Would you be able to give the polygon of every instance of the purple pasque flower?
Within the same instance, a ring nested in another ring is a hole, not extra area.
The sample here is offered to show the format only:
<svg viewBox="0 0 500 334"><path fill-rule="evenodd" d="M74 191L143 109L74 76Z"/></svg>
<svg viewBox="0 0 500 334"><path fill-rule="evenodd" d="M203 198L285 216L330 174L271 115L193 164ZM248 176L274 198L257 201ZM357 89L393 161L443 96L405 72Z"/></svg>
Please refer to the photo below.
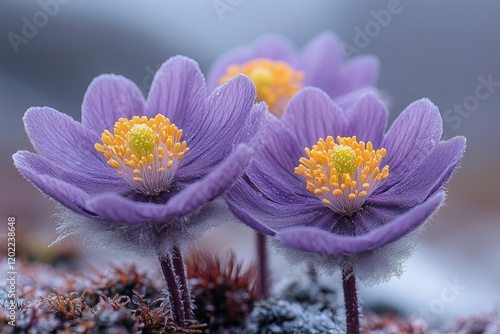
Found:
<svg viewBox="0 0 500 334"><path fill-rule="evenodd" d="M338 105L345 108L351 106L356 97L368 91L374 91L379 69L379 61L375 56L369 55L355 56L345 63L342 44L336 35L330 32L323 32L310 41L299 53L289 40L279 35L265 35L258 39L251 45L234 49L224 54L217 59L208 73L207 81L209 89L213 89L237 73L245 73L253 80L257 88L257 101L265 101L268 105L271 112L280 117L283 113L287 103L293 95L303 87L312 86L320 88L336 101Z"/></svg>
<svg viewBox="0 0 500 334"><path fill-rule="evenodd" d="M232 211L245 223L256 230L274 237L291 256L293 262L312 256L312 263L353 268L357 275L368 285L384 280L395 274L401 274L401 263L412 251L416 241L415 233L441 205L445 195L443 186L455 169L465 151L465 137L455 137L446 141L440 141L442 133L442 120L438 108L425 98L409 105L386 132L388 112L380 100L371 94L366 94L347 112L335 105L325 93L315 88L305 88L291 100L282 119L272 121L265 144L260 147L246 173L247 177L239 180L226 194L226 199Z"/></svg>
<svg viewBox="0 0 500 334"><path fill-rule="evenodd" d="M181 245L212 224L206 219L213 218L215 204L207 204L223 193L243 172L252 156L261 117L266 113L264 104L254 105L255 91L253 83L244 76L238 76L208 95L204 79L196 62L177 55L165 62L156 74L148 98L144 98L140 90L132 81L117 75L102 75L93 80L84 96L81 123L49 107L33 107L28 110L23 119L27 133L36 152L20 151L13 155L15 165L24 176L43 192L67 208L61 215L59 230L62 237L75 233L87 242L156 255L169 252L172 245Z"/></svg>

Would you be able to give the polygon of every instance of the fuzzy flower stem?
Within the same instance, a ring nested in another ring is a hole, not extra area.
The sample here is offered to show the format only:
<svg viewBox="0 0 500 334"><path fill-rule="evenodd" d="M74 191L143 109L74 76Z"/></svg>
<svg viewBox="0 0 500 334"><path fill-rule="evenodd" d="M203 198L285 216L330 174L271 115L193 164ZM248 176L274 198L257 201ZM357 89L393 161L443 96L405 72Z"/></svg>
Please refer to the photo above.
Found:
<svg viewBox="0 0 500 334"><path fill-rule="evenodd" d="M162 271L167 284L167 288L169 293L170 303L172 310L172 314L175 322L179 327L184 328L185 326L185 310L183 305L181 288L178 284L177 278L174 269L173 263L171 258L169 256L165 257L161 257L159 259Z"/></svg>
<svg viewBox="0 0 500 334"><path fill-rule="evenodd" d="M259 298L263 299L267 298L269 294L269 279L268 258L266 242L266 236L261 233L256 233L258 262L258 274L259 272L258 280L259 280L258 284L258 288Z"/></svg>
<svg viewBox="0 0 500 334"><path fill-rule="evenodd" d="M172 260L174 269L173 269L177 276L179 284L179 287L182 291L182 300L183 302L185 319L189 321L194 319L192 309L192 303L191 298L190 291L187 279L186 271L183 259L182 254L178 246L174 246L172 253Z"/></svg>
<svg viewBox="0 0 500 334"><path fill-rule="evenodd" d="M356 282L353 267L347 268L342 268L342 276L344 296L345 307L346 313L346 318L347 334L359 334L359 323L358 304L356 288Z"/></svg>

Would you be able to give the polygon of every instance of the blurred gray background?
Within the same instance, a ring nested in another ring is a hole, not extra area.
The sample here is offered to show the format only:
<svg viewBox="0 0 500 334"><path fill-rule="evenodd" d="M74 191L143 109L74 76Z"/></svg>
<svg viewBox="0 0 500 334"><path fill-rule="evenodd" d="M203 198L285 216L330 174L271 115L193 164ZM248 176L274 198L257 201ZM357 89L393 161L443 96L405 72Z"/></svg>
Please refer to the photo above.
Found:
<svg viewBox="0 0 500 334"><path fill-rule="evenodd" d="M500 158L498 146L500 112L500 3L496 1L442 1L376 0L351 2L326 0L306 1L278 0L189 0L154 1L46 0L32 1L2 0L0 4L0 110L2 118L0 136L0 183L1 233L3 245L7 215L16 215L19 238L30 245L40 244L42 248L55 239L54 204L40 194L18 174L12 164L11 154L20 149L31 149L20 119L29 106L51 106L79 120L81 102L87 86L94 77L102 73L118 73L129 77L147 93L154 72L163 61L172 55L181 54L194 58L205 72L220 53L237 46L250 43L262 33L273 32L288 36L299 48L324 29L334 31L359 54L371 53L379 56L382 66L378 85L390 99L391 121L411 102L422 97L428 97L439 106L444 118L445 136L465 135L468 139L468 150L461 167L450 184L447 202L426 232L416 254L406 265L408 271L400 278L360 292L367 306L394 308L440 321L455 317L500 308L500 240L499 172ZM210 245L223 234L232 234L232 246L248 257L252 255L252 235L247 228L232 224L213 231L200 243L223 253L223 248ZM40 25L16 46L11 43L12 33L22 36L27 21ZM273 267L287 270L286 264L275 256ZM381 11L393 10L391 17L380 19ZM98 255L105 260L106 254L89 252L86 256Z"/></svg>

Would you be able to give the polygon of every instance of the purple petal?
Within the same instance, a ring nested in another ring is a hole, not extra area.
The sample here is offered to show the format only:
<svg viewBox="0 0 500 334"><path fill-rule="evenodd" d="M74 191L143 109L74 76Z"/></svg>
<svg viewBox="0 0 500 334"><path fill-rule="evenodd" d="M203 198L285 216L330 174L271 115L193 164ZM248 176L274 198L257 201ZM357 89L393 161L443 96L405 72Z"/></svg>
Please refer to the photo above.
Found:
<svg viewBox="0 0 500 334"><path fill-rule="evenodd" d="M13 155L14 163L23 176L24 176L41 191L70 209L74 211L88 216L90 214L86 211L85 202L89 199L89 195L80 189L74 186L49 175L40 174L29 166L26 161L26 157L22 154L30 152L19 152Z"/></svg>
<svg viewBox="0 0 500 334"><path fill-rule="evenodd" d="M267 34L255 40L251 47L253 55L252 58L264 58L274 60L282 60L286 62L291 62L296 51L294 45L286 38L280 35L274 34Z"/></svg>
<svg viewBox="0 0 500 334"><path fill-rule="evenodd" d="M444 191L439 191L427 200L390 222L365 234L356 236L340 236L321 229L304 227L297 227L285 229L277 233L276 238L291 248L318 253L330 255L349 255L371 250L381 247L402 237L412 231L425 222L440 205L444 198Z"/></svg>
<svg viewBox="0 0 500 334"><path fill-rule="evenodd" d="M265 106L261 104L253 108L256 94L254 84L246 76L238 75L216 89L208 98L207 113L203 119L199 119L195 124L198 128L191 138L187 138L187 144L190 149L189 153L185 155L182 166L177 177L182 178L200 177L210 172L212 168L229 155L235 145L242 141L251 139L258 130L261 119L265 113Z"/></svg>
<svg viewBox="0 0 500 334"><path fill-rule="evenodd" d="M388 112L383 103L374 95L370 93L360 98L348 114L350 121L350 130L352 130L352 135L356 135L358 141L361 140L366 142L371 141L376 149L380 148L383 138L385 129L387 124Z"/></svg>
<svg viewBox="0 0 500 334"><path fill-rule="evenodd" d="M455 137L449 140L441 142L412 170L404 177L402 181L380 194L374 194L370 199L371 202L378 203L390 203L402 207L411 207L425 200L431 194L438 190L450 177L465 152L466 142L465 138L461 137Z"/></svg>
<svg viewBox="0 0 500 334"><path fill-rule="evenodd" d="M392 204L393 203L374 203L370 202L364 204L362 210L356 214L355 219L353 219L354 231L353 235L362 235L391 222L408 211L408 208L402 208Z"/></svg>
<svg viewBox="0 0 500 334"><path fill-rule="evenodd" d="M295 52L294 47L289 40L281 36L271 34L263 36L255 41L252 45L237 48L226 53L219 57L212 66L207 77L207 84L210 92L217 87L221 78L226 75L227 67L231 65L242 65L253 59L262 58L274 60L282 60L289 63L293 61L294 54Z"/></svg>
<svg viewBox="0 0 500 334"><path fill-rule="evenodd" d="M349 111L353 108L360 98L367 94L371 94L380 99L380 93L376 88L372 87L367 87L358 89L343 95L333 98L334 103L340 107L343 111Z"/></svg>
<svg viewBox="0 0 500 334"><path fill-rule="evenodd" d="M274 117L270 121L266 132L264 135L265 141L260 147L247 171L247 174L251 181L268 197L280 203L287 202L292 203L296 203L304 201L304 197L310 197L314 196L306 189L304 178L298 176L294 173L295 167L299 166L299 159L306 154L300 149L294 137L279 119Z"/></svg>
<svg viewBox="0 0 500 334"><path fill-rule="evenodd" d="M315 200L310 199L306 202L300 204L278 203L266 199L241 178L235 185L226 192L225 198L232 212L242 221L254 229L264 234L273 235L282 229L297 226L309 225L323 227L329 224L333 224L338 217L317 199Z"/></svg>
<svg viewBox="0 0 500 334"><path fill-rule="evenodd" d="M317 88L307 87L300 91L290 100L282 120L283 122L295 136L300 147L305 148L316 144L319 138L325 138L330 135L336 137L337 135L344 136L347 128L347 118L344 112L333 103L328 95Z"/></svg>
<svg viewBox="0 0 500 334"><path fill-rule="evenodd" d="M335 86L331 87L327 91L331 97L337 97L361 88L375 85L378 75L380 65L377 57L366 55L364 56L358 56L351 59L344 65L340 69L336 76L336 82Z"/></svg>
<svg viewBox="0 0 500 334"><path fill-rule="evenodd" d="M235 143L247 143L255 147L259 145L261 137L263 134L265 129L268 125L270 119L274 119L276 118L273 114L269 112L267 104L263 102L258 102L253 105L248 113L244 123L241 127L236 136L234 140Z"/></svg>
<svg viewBox="0 0 500 334"><path fill-rule="evenodd" d="M164 214L165 208L159 205L145 202L139 202L131 200L114 193L105 193L93 197L87 202L87 206L100 217L114 223L121 224L140 224L158 221L164 219L167 215Z"/></svg>
<svg viewBox="0 0 500 334"><path fill-rule="evenodd" d="M207 105L208 115L202 124L197 125L201 127L193 139L202 142L206 145L207 141L222 146L224 142L229 142L238 137L240 130L245 124L247 120L252 114L252 108L254 104L256 96L255 84L245 75L237 75L226 83L220 86L209 96ZM261 117L263 114L261 107L256 113ZM252 132L256 132L257 125Z"/></svg>
<svg viewBox="0 0 500 334"><path fill-rule="evenodd" d="M357 212L355 216L342 216L337 222L326 229L327 231L337 235L352 236L363 235L374 229L378 228L391 221L408 211L408 208L404 208L398 207L389 203L365 203L362 209Z"/></svg>
<svg viewBox="0 0 500 334"><path fill-rule="evenodd" d="M442 119L438 109L434 104L427 99L421 99L409 105L399 116L395 121L387 133L381 145L387 150L387 154L386 158L382 160L383 165L389 165L390 171L390 176L378 190L382 192L401 180L407 172L415 168L440 140L442 133Z"/></svg>
<svg viewBox="0 0 500 334"><path fill-rule="evenodd" d="M72 185L91 195L102 192L125 192L129 189L122 178L109 167L105 166L103 168L112 170L113 174L94 173L92 169L86 170L74 170L61 167L52 163L45 158L34 153L26 151L19 151L13 156L15 165L22 172L29 170L30 175L34 174L45 175L56 178Z"/></svg>
<svg viewBox="0 0 500 334"><path fill-rule="evenodd" d="M164 205L140 202L136 202L113 193L109 193L94 197L89 201L88 205L91 210L101 217L116 223L136 224L157 221L167 221L170 219L181 218L194 212L202 206L223 193L244 171L252 156L252 149L247 146L242 144L219 166L211 173L201 180L185 187L181 192L175 195Z"/></svg>
<svg viewBox="0 0 500 334"><path fill-rule="evenodd" d="M329 94L336 85L337 81L338 72L343 60L343 53L341 43L337 36L329 32L325 32L317 36L306 45L300 56L299 63L297 67L305 73L304 81L304 85L317 87L323 90Z"/></svg>
<svg viewBox="0 0 500 334"><path fill-rule="evenodd" d="M179 216L188 214L199 208L213 199L219 196L229 188L244 172L253 157L254 149L244 144L240 144L222 164L218 166L208 175L203 179L188 186L181 192L170 200L168 205L175 208L175 214Z"/></svg>
<svg viewBox="0 0 500 334"><path fill-rule="evenodd" d="M90 130L95 132L100 136L104 130L113 131L114 125L121 117L130 119L134 116L142 116L144 113L144 98L142 93L133 81L119 75L115 75L107 74L98 76L92 81L87 90L84 97L82 107L82 124Z"/></svg>
<svg viewBox="0 0 500 334"><path fill-rule="evenodd" d="M52 162L66 169L84 172L89 172L94 174L112 177L112 169L107 166L102 155L94 149L94 144L100 141L100 137L74 120L70 117L51 108L45 107L33 107L26 112L23 119L28 136L33 146L38 153Z"/></svg>
<svg viewBox="0 0 500 334"><path fill-rule="evenodd" d="M179 128L183 130L184 138L189 139L196 132L200 122L207 116L206 101L207 94L203 76L196 62L188 58L180 56L175 56L166 61L160 68L156 74L153 80L146 104L146 116L150 118L154 117L158 114L162 114L166 117Z"/></svg>

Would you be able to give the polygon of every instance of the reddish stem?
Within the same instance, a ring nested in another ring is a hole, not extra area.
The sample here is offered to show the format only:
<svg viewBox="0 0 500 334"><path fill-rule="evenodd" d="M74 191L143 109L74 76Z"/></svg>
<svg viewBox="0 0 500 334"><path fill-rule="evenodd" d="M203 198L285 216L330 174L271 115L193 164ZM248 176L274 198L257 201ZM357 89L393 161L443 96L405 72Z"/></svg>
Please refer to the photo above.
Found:
<svg viewBox="0 0 500 334"><path fill-rule="evenodd" d="M342 276L344 296L345 307L346 313L346 318L347 334L360 334L359 323L359 317L358 302L356 288L356 282L353 267L347 268L342 268Z"/></svg>
<svg viewBox="0 0 500 334"><path fill-rule="evenodd" d="M163 275L165 279L167 285L167 289L169 293L170 304L174 321L179 327L184 328L185 326L185 310L183 304L182 297L182 293L177 283L176 277L173 266L172 260L170 256L164 256L159 259Z"/></svg>
<svg viewBox="0 0 500 334"><path fill-rule="evenodd" d="M187 279L186 271L183 259L182 254L178 246L174 246L172 253L172 260L175 274L177 275L179 284L179 288L182 293L182 301L183 301L185 320L193 320L194 318L192 307L191 296L189 286Z"/></svg>
<svg viewBox="0 0 500 334"><path fill-rule="evenodd" d="M267 298L269 294L269 277L268 258L266 242L266 237L264 234L257 232L256 235L257 242L258 268L258 288L259 298L263 299Z"/></svg>

